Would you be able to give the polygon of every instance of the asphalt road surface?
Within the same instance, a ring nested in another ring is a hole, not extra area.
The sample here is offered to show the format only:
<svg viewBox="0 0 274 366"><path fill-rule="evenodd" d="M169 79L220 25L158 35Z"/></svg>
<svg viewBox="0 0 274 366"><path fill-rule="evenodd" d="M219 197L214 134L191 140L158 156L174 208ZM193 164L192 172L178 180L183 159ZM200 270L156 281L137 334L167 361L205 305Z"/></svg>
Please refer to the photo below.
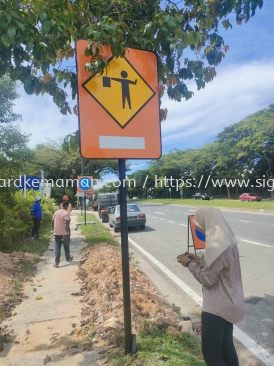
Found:
<svg viewBox="0 0 274 366"><path fill-rule="evenodd" d="M238 241L239 248L247 315L244 323L237 325L240 329L268 352L273 358L274 354L274 270L274 215L259 213L253 213L229 211L222 210L224 216L232 228ZM155 258L199 295L202 297L201 285L196 281L190 272L177 263L176 256L187 250L188 215L193 215L198 207L168 206L157 204L150 204L138 203L139 207L147 216L146 230L129 229L129 237Z"/></svg>

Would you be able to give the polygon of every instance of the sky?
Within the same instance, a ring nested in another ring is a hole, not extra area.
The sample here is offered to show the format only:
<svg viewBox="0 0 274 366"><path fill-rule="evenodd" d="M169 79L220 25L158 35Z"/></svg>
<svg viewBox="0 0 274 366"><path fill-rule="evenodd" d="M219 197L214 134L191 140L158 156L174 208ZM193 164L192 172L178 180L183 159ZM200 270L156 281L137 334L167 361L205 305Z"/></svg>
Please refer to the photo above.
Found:
<svg viewBox="0 0 274 366"><path fill-rule="evenodd" d="M194 97L188 101L176 102L168 100L165 95L162 99L162 106L168 108L168 115L166 121L161 123L162 135L162 153L164 154L176 148L181 150L201 147L205 144L213 141L218 133L222 131L225 127L238 122L249 115L269 106L274 100L274 1L264 0L263 8L256 11L256 15L239 27L234 20L235 14L231 14L229 18L233 26L232 30L222 30L220 33L229 49L222 63L216 67L217 75L211 83L206 84L205 89L197 91L194 83L187 85L194 93ZM37 143L44 143L49 139L62 138L78 129L78 121L75 115L63 116L58 110L56 106L48 95L40 96L29 96L19 87L18 91L21 96L16 102L15 112L21 114L23 119L20 125L21 131L30 134L29 147L33 148ZM131 172L145 168L148 162L144 160L131 161ZM112 176L106 176L106 181L112 180Z"/></svg>

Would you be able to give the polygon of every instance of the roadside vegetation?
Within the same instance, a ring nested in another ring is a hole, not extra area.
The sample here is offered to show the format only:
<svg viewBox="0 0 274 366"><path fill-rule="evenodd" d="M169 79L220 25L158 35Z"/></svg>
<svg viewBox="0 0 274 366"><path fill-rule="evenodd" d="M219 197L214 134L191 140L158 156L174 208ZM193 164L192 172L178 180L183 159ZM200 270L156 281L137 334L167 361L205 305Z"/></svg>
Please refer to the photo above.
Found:
<svg viewBox="0 0 274 366"><path fill-rule="evenodd" d="M114 237L110 234L108 229L103 225L102 224L100 220L98 220L96 216L91 214L87 214L86 217L86 221L93 221L96 223L94 224L87 224L86 227L83 223L80 227L80 228L82 232L85 237L85 243L86 241L88 247L96 244L101 242L113 245L117 245L118 244ZM84 216L79 214L78 217L78 222L84 222Z"/></svg>
<svg viewBox="0 0 274 366"><path fill-rule="evenodd" d="M182 333L181 336L176 339L160 330L161 329L151 326L153 325L148 323L138 335L137 340L137 354L130 356L125 356L122 342L119 348L111 353L111 361L113 366L136 365L137 360L141 361L140 365L148 366L158 366L162 365L169 366L180 366L184 365L189 366L204 366L205 364L202 358L201 347L199 339L190 335Z"/></svg>
<svg viewBox="0 0 274 366"><path fill-rule="evenodd" d="M14 251L18 251L31 253L41 255L47 247L50 240L51 220L56 206L53 200L44 196L42 200L43 217L41 222L40 235L39 239L31 240L31 232L33 224L30 208L35 201L35 196L39 193L33 190L27 192L25 199L22 191L14 192L16 193L10 195L9 201L5 203L0 202L0 236L1 234L0 250L5 253L10 253Z"/></svg>

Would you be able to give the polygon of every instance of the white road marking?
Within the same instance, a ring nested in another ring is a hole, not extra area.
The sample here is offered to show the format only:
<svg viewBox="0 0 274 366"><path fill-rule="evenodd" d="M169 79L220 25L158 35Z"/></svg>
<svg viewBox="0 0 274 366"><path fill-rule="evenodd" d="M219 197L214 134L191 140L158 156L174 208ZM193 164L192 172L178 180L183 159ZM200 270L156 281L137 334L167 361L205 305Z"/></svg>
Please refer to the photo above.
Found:
<svg viewBox="0 0 274 366"><path fill-rule="evenodd" d="M196 213L197 209L193 210L188 210L192 212L193 211L194 212L195 211Z"/></svg>
<svg viewBox="0 0 274 366"><path fill-rule="evenodd" d="M158 214L165 215L165 213L159 212L155 212L155 214Z"/></svg>
<svg viewBox="0 0 274 366"><path fill-rule="evenodd" d="M243 239L240 239L241 241L249 243L256 245L265 247L272 248L272 246L268 245L255 242Z"/></svg>
<svg viewBox="0 0 274 366"><path fill-rule="evenodd" d="M249 223L251 221L240 220L238 221Z"/></svg>
<svg viewBox="0 0 274 366"><path fill-rule="evenodd" d="M156 217L151 217L154 218L158 218Z"/></svg>
<svg viewBox="0 0 274 366"><path fill-rule="evenodd" d="M173 212L177 212L179 211L175 211Z"/></svg>
<svg viewBox="0 0 274 366"><path fill-rule="evenodd" d="M187 226L189 225L183 224L179 224L182 226L188 227Z"/></svg>
<svg viewBox="0 0 274 366"><path fill-rule="evenodd" d="M161 219L163 218L159 219L162 220L162 221L166 219Z"/></svg>
<svg viewBox="0 0 274 366"><path fill-rule="evenodd" d="M149 217L151 216L147 214L146 216Z"/></svg>
<svg viewBox="0 0 274 366"><path fill-rule="evenodd" d="M170 221L167 222L174 223L176 222Z"/></svg>
<svg viewBox="0 0 274 366"><path fill-rule="evenodd" d="M274 365L274 356L272 356L263 348L256 342L246 334L238 328L239 327L234 326L233 336L237 339L246 347L267 366L271 366ZM183 290L196 302L202 307L202 298L197 294L188 286L176 276L161 263L155 258L134 241L130 238L128 238L129 242L148 258Z"/></svg>

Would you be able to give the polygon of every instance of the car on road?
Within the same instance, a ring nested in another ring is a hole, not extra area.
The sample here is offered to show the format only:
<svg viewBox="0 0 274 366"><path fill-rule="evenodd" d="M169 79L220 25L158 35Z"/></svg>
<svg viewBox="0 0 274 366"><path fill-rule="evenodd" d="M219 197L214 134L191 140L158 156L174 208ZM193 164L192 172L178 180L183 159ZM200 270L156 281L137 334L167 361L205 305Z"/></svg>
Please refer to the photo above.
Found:
<svg viewBox="0 0 274 366"><path fill-rule="evenodd" d="M213 197L212 196L207 194L208 193L201 194L203 193L196 193L191 197L195 200L212 200Z"/></svg>
<svg viewBox="0 0 274 366"><path fill-rule="evenodd" d="M135 196L131 199L135 200L138 200L138 197Z"/></svg>
<svg viewBox="0 0 274 366"><path fill-rule="evenodd" d="M140 227L143 231L145 228L146 220L146 216L140 209L136 204L127 204L127 217L128 227ZM120 205L116 205L110 209L109 218L109 226L114 228L114 232L118 232L118 231L121 227L120 209Z"/></svg>
<svg viewBox="0 0 274 366"><path fill-rule="evenodd" d="M244 193L240 195L239 198L240 201L248 201L250 202L255 201L259 202L261 201L261 197L253 193Z"/></svg>

